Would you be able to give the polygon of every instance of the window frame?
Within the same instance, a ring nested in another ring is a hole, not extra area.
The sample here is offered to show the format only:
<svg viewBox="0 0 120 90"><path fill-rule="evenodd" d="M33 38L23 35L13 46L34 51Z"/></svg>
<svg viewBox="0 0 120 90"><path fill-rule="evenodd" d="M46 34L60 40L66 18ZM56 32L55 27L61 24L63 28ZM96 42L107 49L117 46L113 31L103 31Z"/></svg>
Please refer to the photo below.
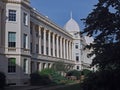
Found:
<svg viewBox="0 0 120 90"><path fill-rule="evenodd" d="M26 49L28 48L28 36L29 35L25 34L23 36L23 48Z"/></svg>
<svg viewBox="0 0 120 90"><path fill-rule="evenodd" d="M79 47L77 43L75 46L75 49L78 49Z"/></svg>
<svg viewBox="0 0 120 90"><path fill-rule="evenodd" d="M16 62L16 58L8 58L8 73L16 73ZM15 60L13 65L13 62L14 61L10 62L12 61L9 61L14 59Z"/></svg>
<svg viewBox="0 0 120 90"><path fill-rule="evenodd" d="M16 46L16 32L8 32L8 47L15 48Z"/></svg>
<svg viewBox="0 0 120 90"><path fill-rule="evenodd" d="M23 14L23 22L25 26L28 26L28 15L25 11Z"/></svg>
<svg viewBox="0 0 120 90"><path fill-rule="evenodd" d="M79 62L79 56L76 56L76 61Z"/></svg>
<svg viewBox="0 0 120 90"><path fill-rule="evenodd" d="M15 22L16 22L16 15L17 17L16 12L18 11L11 9L9 9L8 12L8 21Z"/></svg>
<svg viewBox="0 0 120 90"><path fill-rule="evenodd" d="M39 46L40 45L36 44L36 52L38 55L39 51Z"/></svg>
<svg viewBox="0 0 120 90"><path fill-rule="evenodd" d="M28 61L29 60L25 59L23 61L23 71L26 75L28 72Z"/></svg>
<svg viewBox="0 0 120 90"><path fill-rule="evenodd" d="M77 66L76 69L79 70L80 68L80 66Z"/></svg>

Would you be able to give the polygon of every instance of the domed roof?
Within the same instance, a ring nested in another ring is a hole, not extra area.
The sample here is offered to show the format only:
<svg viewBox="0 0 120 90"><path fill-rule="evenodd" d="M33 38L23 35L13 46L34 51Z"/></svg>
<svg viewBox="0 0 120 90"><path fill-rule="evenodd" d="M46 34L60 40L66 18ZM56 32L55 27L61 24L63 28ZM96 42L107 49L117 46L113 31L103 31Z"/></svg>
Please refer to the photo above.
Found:
<svg viewBox="0 0 120 90"><path fill-rule="evenodd" d="M80 32L80 28L77 22L72 18L65 24L64 29L67 30L69 32L76 32L74 31Z"/></svg>

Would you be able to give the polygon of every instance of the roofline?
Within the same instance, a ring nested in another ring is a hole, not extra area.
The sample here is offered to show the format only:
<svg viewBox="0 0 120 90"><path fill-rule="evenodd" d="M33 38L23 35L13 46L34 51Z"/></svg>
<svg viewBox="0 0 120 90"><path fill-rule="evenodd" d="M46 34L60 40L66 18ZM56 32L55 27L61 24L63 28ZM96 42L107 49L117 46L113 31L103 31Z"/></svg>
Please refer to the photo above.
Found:
<svg viewBox="0 0 120 90"><path fill-rule="evenodd" d="M32 7L30 10L32 12L31 15L31 16L35 17L39 20L40 20L45 23L46 23L52 27L67 35L68 36L73 39L73 36L69 33L63 28L58 25L55 23L50 19L45 16L36 10L35 11Z"/></svg>

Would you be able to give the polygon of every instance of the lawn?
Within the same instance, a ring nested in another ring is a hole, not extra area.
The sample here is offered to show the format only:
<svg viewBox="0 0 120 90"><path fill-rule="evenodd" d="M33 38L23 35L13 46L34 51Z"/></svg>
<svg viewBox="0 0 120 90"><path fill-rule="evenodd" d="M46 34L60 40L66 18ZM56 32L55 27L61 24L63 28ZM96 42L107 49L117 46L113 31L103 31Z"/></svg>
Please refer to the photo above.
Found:
<svg viewBox="0 0 120 90"><path fill-rule="evenodd" d="M70 85L68 86L55 89L52 90L80 90L80 84L73 84L75 85Z"/></svg>

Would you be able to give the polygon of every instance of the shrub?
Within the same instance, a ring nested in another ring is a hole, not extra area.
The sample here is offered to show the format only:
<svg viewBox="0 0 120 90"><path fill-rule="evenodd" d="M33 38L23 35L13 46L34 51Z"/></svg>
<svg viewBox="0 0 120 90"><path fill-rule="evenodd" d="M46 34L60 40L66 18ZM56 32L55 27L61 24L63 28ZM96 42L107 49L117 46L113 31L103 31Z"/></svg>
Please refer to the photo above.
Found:
<svg viewBox="0 0 120 90"><path fill-rule="evenodd" d="M40 73L40 75L49 75L50 79L51 79L52 83L57 84L64 84L62 83L66 80L65 77L64 77L59 73L55 70L53 69L47 69L49 68L42 70Z"/></svg>
<svg viewBox="0 0 120 90"><path fill-rule="evenodd" d="M81 75L80 71L74 70L67 72L67 75L65 76L74 76L78 79L80 79L80 73Z"/></svg>
<svg viewBox="0 0 120 90"><path fill-rule="evenodd" d="M87 76L91 73L93 72L87 69L83 69L81 72L81 75Z"/></svg>
<svg viewBox="0 0 120 90"><path fill-rule="evenodd" d="M51 83L51 80L49 75L40 75L40 74L36 72L37 73L32 73L30 76L30 81L31 85L47 85Z"/></svg>
<svg viewBox="0 0 120 90"><path fill-rule="evenodd" d="M6 77L4 73L0 72L0 89L3 89L5 87L6 83Z"/></svg>

